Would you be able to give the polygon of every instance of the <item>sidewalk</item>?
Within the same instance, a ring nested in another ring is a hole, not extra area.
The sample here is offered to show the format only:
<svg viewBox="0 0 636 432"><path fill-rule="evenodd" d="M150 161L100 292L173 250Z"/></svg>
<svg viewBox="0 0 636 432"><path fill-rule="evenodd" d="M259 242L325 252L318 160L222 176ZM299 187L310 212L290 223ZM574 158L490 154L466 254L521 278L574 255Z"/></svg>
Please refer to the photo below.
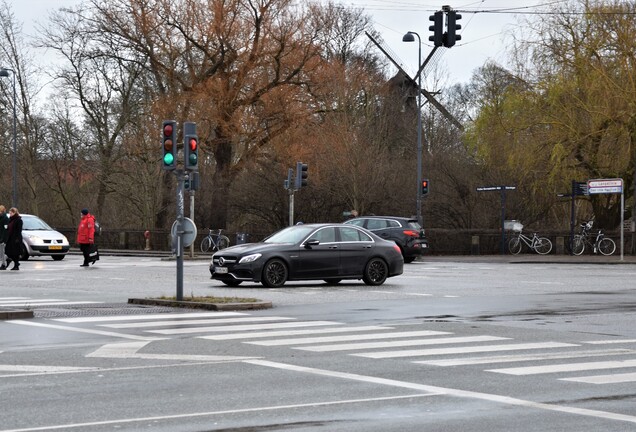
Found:
<svg viewBox="0 0 636 432"><path fill-rule="evenodd" d="M579 256L561 255L550 254L546 255L542 255L527 253L528 254L510 255L512 254L500 255L446 255L442 256L432 255L424 255L417 260L420 262L463 262L486 263L536 263L594 265L636 264L636 256L625 254L622 261L619 253L611 256L593 255L583 255Z"/></svg>

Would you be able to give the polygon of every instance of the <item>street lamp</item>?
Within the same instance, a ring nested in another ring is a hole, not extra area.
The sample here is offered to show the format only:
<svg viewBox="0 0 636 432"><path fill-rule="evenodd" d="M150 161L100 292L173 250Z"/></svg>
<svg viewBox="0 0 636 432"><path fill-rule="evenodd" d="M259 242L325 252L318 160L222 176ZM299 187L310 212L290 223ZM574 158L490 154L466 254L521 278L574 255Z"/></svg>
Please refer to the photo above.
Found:
<svg viewBox="0 0 636 432"><path fill-rule="evenodd" d="M417 136L417 176L416 199L416 211L418 223L423 227L422 210L421 211L422 203L422 195L420 190L422 178L422 134L421 97L422 93L421 78L421 39L418 33L410 31L403 36L402 42L414 42L416 35L418 40L418 88L417 109L418 113Z"/></svg>
<svg viewBox="0 0 636 432"><path fill-rule="evenodd" d="M17 182L17 129L16 124L17 120L16 109L16 75L14 69L4 68L0 68L0 77L8 77L10 72L12 72L13 78L13 147L12 170L12 207L18 207Z"/></svg>

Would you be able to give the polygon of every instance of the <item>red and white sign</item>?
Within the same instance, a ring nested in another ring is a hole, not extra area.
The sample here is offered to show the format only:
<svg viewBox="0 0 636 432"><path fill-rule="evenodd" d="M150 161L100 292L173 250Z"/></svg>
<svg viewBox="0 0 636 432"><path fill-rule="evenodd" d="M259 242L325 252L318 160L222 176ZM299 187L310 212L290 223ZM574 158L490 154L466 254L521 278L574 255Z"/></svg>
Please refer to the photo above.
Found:
<svg viewBox="0 0 636 432"><path fill-rule="evenodd" d="M589 194L604 194L623 193L623 179L594 179L592 180L588 180L587 185Z"/></svg>

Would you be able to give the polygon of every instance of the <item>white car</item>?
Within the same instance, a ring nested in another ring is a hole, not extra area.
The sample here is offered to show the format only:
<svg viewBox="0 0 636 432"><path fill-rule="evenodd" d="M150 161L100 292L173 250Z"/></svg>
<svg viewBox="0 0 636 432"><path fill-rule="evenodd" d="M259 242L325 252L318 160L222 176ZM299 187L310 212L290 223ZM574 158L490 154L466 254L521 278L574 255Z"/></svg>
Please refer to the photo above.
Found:
<svg viewBox="0 0 636 432"><path fill-rule="evenodd" d="M63 260L70 248L70 244L66 236L55 230L40 218L34 215L25 214L21 214L23 225L22 233L23 241L23 249L20 258L22 260L26 260L31 256L50 256L55 260Z"/></svg>

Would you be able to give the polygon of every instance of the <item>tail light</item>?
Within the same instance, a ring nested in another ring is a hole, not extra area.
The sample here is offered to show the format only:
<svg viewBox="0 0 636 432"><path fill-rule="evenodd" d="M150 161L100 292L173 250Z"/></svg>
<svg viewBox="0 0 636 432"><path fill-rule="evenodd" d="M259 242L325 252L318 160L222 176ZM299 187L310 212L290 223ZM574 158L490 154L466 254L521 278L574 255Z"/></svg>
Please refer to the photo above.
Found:
<svg viewBox="0 0 636 432"><path fill-rule="evenodd" d="M401 255L402 252L401 251L398 245L396 244L393 245L394 250L395 250Z"/></svg>
<svg viewBox="0 0 636 432"><path fill-rule="evenodd" d="M420 236L420 232L419 231L411 230L404 230L403 233L408 236L413 237L418 237Z"/></svg>

